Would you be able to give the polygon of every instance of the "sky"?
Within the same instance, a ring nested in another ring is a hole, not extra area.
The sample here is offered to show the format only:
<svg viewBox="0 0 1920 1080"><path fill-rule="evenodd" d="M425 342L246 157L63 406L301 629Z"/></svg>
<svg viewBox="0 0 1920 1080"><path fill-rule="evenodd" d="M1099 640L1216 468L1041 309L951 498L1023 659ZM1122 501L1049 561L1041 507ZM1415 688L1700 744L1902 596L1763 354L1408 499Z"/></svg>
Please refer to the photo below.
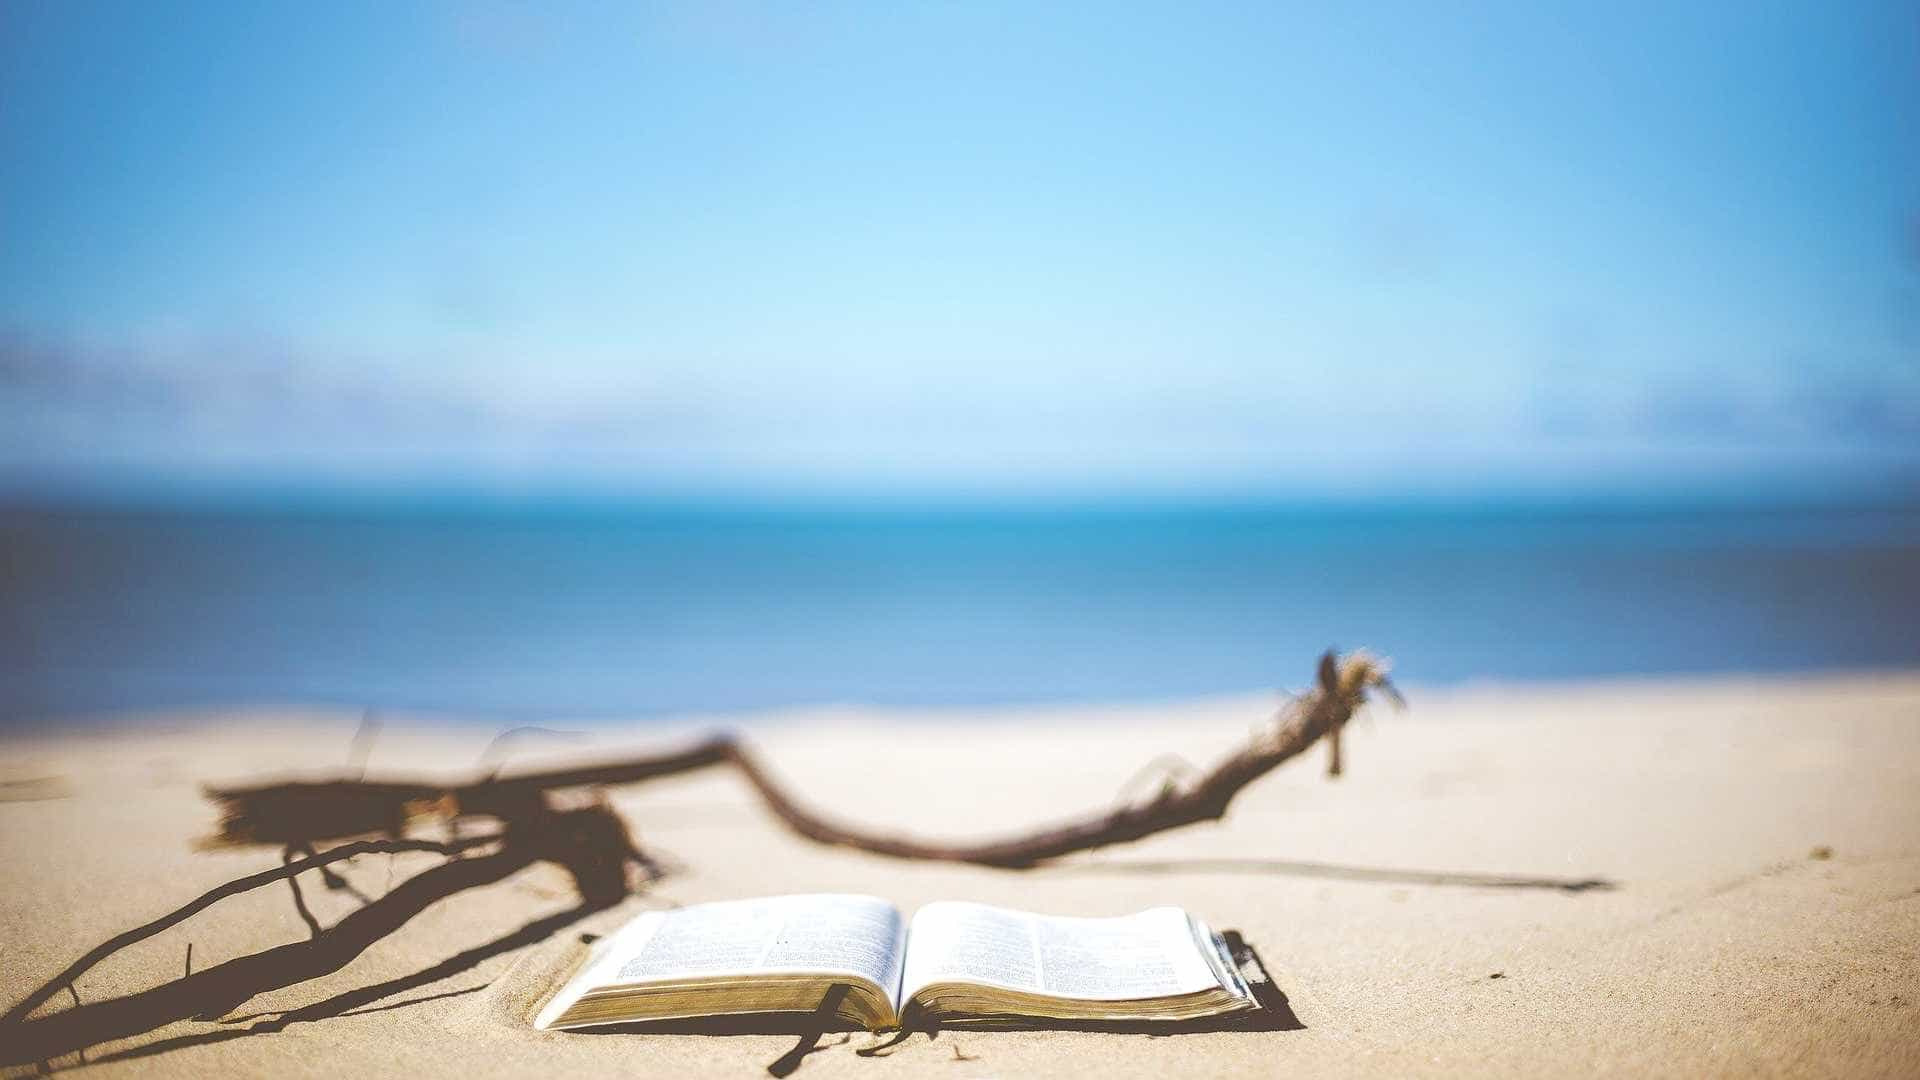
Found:
<svg viewBox="0 0 1920 1080"><path fill-rule="evenodd" d="M654 491L1392 491L1771 483L1920 483L1920 11L1909 4L1128 5L1124 4L113 4L0 0L0 486L49 488L194 483Z"/></svg>

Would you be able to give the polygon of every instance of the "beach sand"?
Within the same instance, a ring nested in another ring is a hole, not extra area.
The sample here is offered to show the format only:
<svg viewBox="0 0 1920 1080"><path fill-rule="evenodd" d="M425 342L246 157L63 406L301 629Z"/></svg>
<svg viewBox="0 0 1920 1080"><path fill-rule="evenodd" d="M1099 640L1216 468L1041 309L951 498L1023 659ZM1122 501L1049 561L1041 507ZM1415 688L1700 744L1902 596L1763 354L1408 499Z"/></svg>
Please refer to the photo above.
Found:
<svg viewBox="0 0 1920 1080"><path fill-rule="evenodd" d="M1248 788L1223 824L1197 826L1025 872L899 862L810 844L785 832L734 776L720 770L618 789L612 798L643 844L679 870L618 908L569 922L569 878L549 865L441 901L332 975L256 997L222 1020L188 1020L84 1051L91 1072L171 1075L756 1076L797 1066L799 1076L1085 1076L1537 1074L1920 1075L1920 674L1475 688L1418 693L1406 714L1377 708L1347 735L1347 776L1330 782L1317 751ZM802 1055L795 1036L537 1033L524 1020L580 941L652 906L798 891L869 891L911 908L936 899L963 898L1064 914L1116 914L1172 903L1245 936L1287 999L1265 1030L1158 1035L1047 1031L828 1036ZM12 1003L94 945L230 879L278 864L274 849L195 850L214 822L200 784L342 765L358 716L252 708L0 738L0 996ZM838 816L930 835L970 837L1104 807L1148 760L1169 751L1206 765L1272 711L1271 696L1110 707L906 710L820 709L734 718L803 797ZM228 900L86 972L75 988L84 1003L136 992L195 970L306 936L283 884ZM390 718L371 749L370 774L459 773L474 762L494 731ZM520 739L513 768L666 745L707 723L593 728L587 736ZM346 876L376 896L434 857L361 857ZM360 902L310 883L304 893L323 923L341 918ZM280 1013L393 981L304 1022L277 1023ZM532 922L536 941L509 949L486 946ZM73 1007L64 991L42 1013Z"/></svg>

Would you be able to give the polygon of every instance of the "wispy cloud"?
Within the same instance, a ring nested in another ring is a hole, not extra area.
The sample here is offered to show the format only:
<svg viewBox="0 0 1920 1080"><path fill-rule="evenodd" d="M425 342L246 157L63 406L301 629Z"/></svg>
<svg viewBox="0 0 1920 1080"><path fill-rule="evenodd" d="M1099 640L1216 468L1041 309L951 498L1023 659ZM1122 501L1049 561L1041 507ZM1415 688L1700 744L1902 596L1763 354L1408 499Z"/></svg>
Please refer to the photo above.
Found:
<svg viewBox="0 0 1920 1080"><path fill-rule="evenodd" d="M1850 448L1875 455L1920 456L1920 387L1896 365L1879 375L1697 371L1640 379L1549 370L1543 383L1464 409L1436 382L1361 392L1337 369L1264 385L1207 381L1085 387L1085 393L992 393L951 380L917 387L909 380L837 395L726 377L658 379L636 364L624 374L539 361L418 364L337 360L287 342L240 337L104 346L13 330L0 337L0 450L15 475L109 468L159 475L212 468L393 478L429 470L481 484L528 475L645 486L713 480L770 485L822 478L850 484L1017 486L1034 483L1255 488L1311 475L1315 483L1492 482L1551 460L1576 473L1584 454L1657 464L1668 451L1780 457Z"/></svg>

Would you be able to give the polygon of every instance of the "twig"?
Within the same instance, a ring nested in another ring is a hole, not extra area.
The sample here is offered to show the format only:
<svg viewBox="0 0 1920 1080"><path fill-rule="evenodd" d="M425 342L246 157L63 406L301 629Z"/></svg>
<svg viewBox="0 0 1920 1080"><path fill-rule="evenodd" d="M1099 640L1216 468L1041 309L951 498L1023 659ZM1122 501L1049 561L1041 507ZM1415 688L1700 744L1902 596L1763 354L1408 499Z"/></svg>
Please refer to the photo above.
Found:
<svg viewBox="0 0 1920 1080"><path fill-rule="evenodd" d="M482 751L477 760L478 764L488 776L496 774L511 744L528 736L537 735L568 739L578 739L584 734L580 731L555 729L538 726L526 725L504 730L493 738Z"/></svg>
<svg viewBox="0 0 1920 1080"><path fill-rule="evenodd" d="M371 708L364 711L361 721L354 734L350 743L348 757L349 765L356 777L364 777L374 742L377 738L382 725Z"/></svg>

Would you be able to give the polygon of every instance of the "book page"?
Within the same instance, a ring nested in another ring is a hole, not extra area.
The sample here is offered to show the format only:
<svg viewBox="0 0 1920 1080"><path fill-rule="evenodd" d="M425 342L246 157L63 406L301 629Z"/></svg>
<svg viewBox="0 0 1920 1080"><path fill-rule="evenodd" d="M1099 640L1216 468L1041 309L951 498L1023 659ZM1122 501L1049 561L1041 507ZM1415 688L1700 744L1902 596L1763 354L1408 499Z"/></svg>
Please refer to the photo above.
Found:
<svg viewBox="0 0 1920 1080"><path fill-rule="evenodd" d="M942 902L925 906L913 919L902 989L903 1001L933 982L955 982L982 984L1049 996L1101 1000L1124 1000L1179 995L1219 987L1219 978L1198 949L1187 914L1176 908L1157 908L1126 917L1082 918L1040 915L972 903Z"/></svg>
<svg viewBox="0 0 1920 1080"><path fill-rule="evenodd" d="M844 973L870 980L891 996L898 984L905 932L902 916L891 903L871 896L820 894L710 903L646 915L624 930L588 978L594 986L775 973Z"/></svg>

